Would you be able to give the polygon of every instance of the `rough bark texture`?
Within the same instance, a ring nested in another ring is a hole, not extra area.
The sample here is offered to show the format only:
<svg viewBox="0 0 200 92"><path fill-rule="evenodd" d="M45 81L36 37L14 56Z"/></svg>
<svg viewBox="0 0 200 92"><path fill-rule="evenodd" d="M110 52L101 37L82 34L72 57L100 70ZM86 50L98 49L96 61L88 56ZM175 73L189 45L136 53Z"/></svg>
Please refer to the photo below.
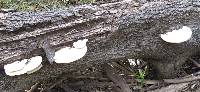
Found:
<svg viewBox="0 0 200 92"><path fill-rule="evenodd" d="M70 75L75 75L83 73L84 70L94 65L109 62L107 61L117 60L121 58L141 58L155 65L158 69L161 77L176 77L174 74L178 72L178 67L187 60L187 58L199 52L200 33L199 29L200 21L200 1L196 0L173 0L175 1L150 2L139 4L135 2L120 2L97 5L85 5L68 8L64 10L60 10L34 13L32 12L27 13L17 12L4 14L0 19L0 66L19 60L37 55L41 55L45 57L45 54L42 48L45 40L50 41L50 47L56 50L65 46L71 45L76 40L85 38L89 39L87 46L88 46L88 52L82 59L68 64L51 64L45 63L43 68L37 72L29 75L25 75L10 77L2 73L0 75L0 89L5 92L7 91L11 92L14 90L23 90L38 82L44 83L48 84L49 80L53 79L59 76ZM165 42L160 38L160 34L175 29L181 28L183 26L189 26L193 32L192 37L189 41L178 44L173 44Z"/></svg>

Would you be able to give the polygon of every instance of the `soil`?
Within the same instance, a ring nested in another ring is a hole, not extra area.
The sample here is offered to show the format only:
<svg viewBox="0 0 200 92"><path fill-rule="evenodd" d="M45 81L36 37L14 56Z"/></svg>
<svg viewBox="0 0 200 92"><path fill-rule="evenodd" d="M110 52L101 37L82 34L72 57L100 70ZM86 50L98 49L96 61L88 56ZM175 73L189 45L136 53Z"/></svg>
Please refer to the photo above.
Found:
<svg viewBox="0 0 200 92"><path fill-rule="evenodd" d="M153 65L150 65L144 61L140 61L139 64L133 65L132 66L128 60L127 60L111 62L112 63L103 64L100 66L94 66L84 71L81 76L76 76L64 75L58 78L50 80L51 84L52 85L46 85L43 83L37 83L30 88L28 92L180 92L191 91L198 92L198 91L200 87L200 81L198 81L200 74L200 72L198 72L200 68L193 62L200 63L199 58L200 57L192 57L193 63L189 60L183 65L181 71L182 69L183 74L180 74L179 78L171 79L165 79L159 80L155 71L152 66ZM138 76L139 71L144 71L146 66L148 68L145 72L144 79ZM193 79L196 78L198 79Z"/></svg>

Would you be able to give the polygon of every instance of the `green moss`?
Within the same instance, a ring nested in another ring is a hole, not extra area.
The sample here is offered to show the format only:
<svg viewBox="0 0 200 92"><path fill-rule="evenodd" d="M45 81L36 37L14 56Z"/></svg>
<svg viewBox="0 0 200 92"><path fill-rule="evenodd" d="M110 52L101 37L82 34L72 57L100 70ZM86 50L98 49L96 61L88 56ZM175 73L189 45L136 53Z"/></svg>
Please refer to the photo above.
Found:
<svg viewBox="0 0 200 92"><path fill-rule="evenodd" d="M62 8L67 6L69 5L76 4L80 4L93 3L96 1L94 0L0 0L0 8L15 9L19 11L31 11L46 10L58 8Z"/></svg>

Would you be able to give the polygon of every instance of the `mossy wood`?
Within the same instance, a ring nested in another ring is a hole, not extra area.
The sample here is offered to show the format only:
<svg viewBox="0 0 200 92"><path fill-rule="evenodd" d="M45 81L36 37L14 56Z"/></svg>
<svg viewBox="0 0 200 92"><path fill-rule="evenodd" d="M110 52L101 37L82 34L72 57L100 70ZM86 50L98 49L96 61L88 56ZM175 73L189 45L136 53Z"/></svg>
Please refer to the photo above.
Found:
<svg viewBox="0 0 200 92"><path fill-rule="evenodd" d="M120 2L97 5L82 5L68 8L61 10L38 12L20 12L6 13L0 16L0 65L2 69L0 76L0 90L11 92L14 90L22 90L30 88L34 83L46 83L48 86L49 80L66 75L81 75L88 67L124 58L141 58L155 65L159 71L159 75L164 78L171 77L175 77L179 67L183 63L191 56L199 52L200 32L200 0L175 0L171 1L149 2L142 4L135 2ZM37 55L45 56L43 48L45 41L49 41L50 47L56 50L65 46L70 46L73 42L83 38L88 38L88 52L82 59L68 64L49 64L44 62L42 69L33 74L10 77L3 74L3 65L19 60ZM160 38L160 34L175 29L181 28L183 26L187 26L191 28L193 32L191 39L186 42L175 44L165 42Z"/></svg>

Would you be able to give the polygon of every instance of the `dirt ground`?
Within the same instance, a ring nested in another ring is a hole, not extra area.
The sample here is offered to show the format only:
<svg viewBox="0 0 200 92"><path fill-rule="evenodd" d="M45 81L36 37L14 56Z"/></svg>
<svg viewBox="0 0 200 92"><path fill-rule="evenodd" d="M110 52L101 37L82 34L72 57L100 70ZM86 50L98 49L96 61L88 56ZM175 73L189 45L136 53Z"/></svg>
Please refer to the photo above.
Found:
<svg viewBox="0 0 200 92"><path fill-rule="evenodd" d="M181 71L180 76L174 79L159 79L156 74L155 69L153 69L152 65L149 64L142 60L138 59L134 59L131 61L126 60L113 62L99 66L96 66L89 68L82 73L84 75L80 76L62 76L58 79L53 79L51 80L52 84L47 86L42 83L37 83L34 85L29 89L27 89L27 92L199 92L200 90L200 83L199 78L200 80L199 64L200 62L198 57L192 57L183 65Z"/></svg>

